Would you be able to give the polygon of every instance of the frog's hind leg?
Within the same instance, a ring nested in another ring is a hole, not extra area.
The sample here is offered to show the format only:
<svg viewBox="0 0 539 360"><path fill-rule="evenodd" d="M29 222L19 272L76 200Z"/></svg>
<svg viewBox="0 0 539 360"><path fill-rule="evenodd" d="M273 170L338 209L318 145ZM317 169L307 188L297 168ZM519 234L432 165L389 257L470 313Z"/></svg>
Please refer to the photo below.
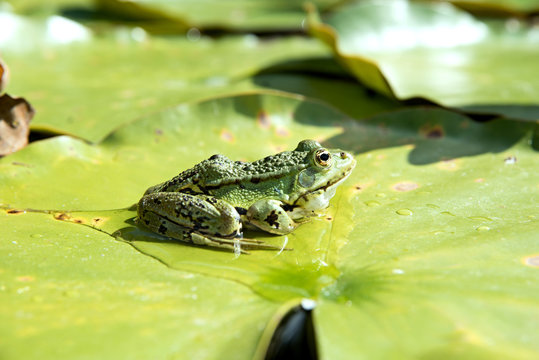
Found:
<svg viewBox="0 0 539 360"><path fill-rule="evenodd" d="M240 216L234 207L228 203L210 196L202 195L193 196L189 194L166 192L159 192L146 195L138 202L138 223L156 233L179 240L196 244L228 249L236 251L238 247L241 252L246 253L245 249L270 249L279 250L280 248L257 240L249 239L241 239L242 227Z"/></svg>

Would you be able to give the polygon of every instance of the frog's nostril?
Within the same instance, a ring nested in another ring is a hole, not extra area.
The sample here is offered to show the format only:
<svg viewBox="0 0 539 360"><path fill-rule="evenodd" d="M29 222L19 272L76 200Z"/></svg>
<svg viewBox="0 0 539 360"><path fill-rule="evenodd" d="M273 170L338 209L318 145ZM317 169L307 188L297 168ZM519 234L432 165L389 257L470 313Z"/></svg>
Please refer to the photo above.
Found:
<svg viewBox="0 0 539 360"><path fill-rule="evenodd" d="M342 159L346 159L348 156L346 152L342 152L341 151L340 156Z"/></svg>

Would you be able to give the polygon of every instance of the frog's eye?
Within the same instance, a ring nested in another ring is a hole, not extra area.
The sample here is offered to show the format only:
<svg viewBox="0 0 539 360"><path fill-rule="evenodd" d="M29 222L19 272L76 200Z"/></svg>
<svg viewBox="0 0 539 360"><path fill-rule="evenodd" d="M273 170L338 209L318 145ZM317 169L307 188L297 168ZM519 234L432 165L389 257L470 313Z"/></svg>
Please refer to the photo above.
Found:
<svg viewBox="0 0 539 360"><path fill-rule="evenodd" d="M314 158L316 164L321 167L327 167L331 165L331 159L332 161L331 155L329 151L325 149L320 149L315 152L315 154Z"/></svg>

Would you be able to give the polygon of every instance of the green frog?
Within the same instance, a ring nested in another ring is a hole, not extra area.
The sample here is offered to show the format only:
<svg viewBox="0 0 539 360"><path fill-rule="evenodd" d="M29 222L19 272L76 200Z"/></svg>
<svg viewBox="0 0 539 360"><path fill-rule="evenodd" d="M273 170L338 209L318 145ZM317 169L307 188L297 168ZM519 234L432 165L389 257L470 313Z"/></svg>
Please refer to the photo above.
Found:
<svg viewBox="0 0 539 360"><path fill-rule="evenodd" d="M201 245L225 248L243 252L247 249L276 249L276 247L255 239L244 239L242 229L250 228L281 235L290 233L310 217L319 215L321 211L328 207L330 199L335 195L336 189L350 174L356 163L351 154L337 149L326 149L314 140L302 140L293 151L285 151L253 162L233 161L222 155L214 155L165 182L149 188L139 202L137 223L156 233L179 240Z"/></svg>

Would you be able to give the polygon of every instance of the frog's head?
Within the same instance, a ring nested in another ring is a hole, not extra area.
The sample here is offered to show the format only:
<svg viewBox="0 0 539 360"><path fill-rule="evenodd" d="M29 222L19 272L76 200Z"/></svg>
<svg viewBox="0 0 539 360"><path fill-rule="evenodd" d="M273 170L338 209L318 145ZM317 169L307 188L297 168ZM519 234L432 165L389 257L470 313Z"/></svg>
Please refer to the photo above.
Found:
<svg viewBox="0 0 539 360"><path fill-rule="evenodd" d="M294 151L305 153L304 162L305 167L296 174L293 194L289 200L297 212L303 216L308 215L307 213L326 208L329 204L329 200L335 195L336 187L348 177L355 166L356 162L351 154L338 149L327 149L323 147L317 142L313 140L302 140Z"/></svg>

